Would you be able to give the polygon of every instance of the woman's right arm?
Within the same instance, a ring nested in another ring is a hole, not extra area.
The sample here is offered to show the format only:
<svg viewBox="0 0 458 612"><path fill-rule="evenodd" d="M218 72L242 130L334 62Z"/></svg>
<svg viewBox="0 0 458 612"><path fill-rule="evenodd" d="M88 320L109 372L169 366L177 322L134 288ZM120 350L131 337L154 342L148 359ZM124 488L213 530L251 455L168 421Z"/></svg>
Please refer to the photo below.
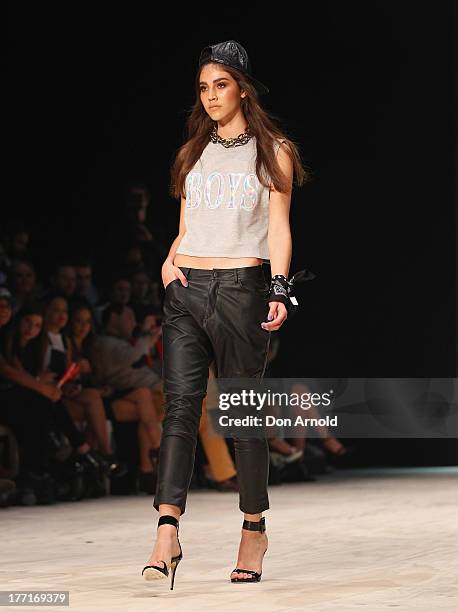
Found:
<svg viewBox="0 0 458 612"><path fill-rule="evenodd" d="M47 397L53 401L60 399L62 393L57 387L47 384L35 379L30 373L23 369L20 369L10 365L6 362L0 362L0 375L21 386L28 388L41 394Z"/></svg>
<svg viewBox="0 0 458 612"><path fill-rule="evenodd" d="M180 279L183 285L187 285L187 280L181 269L173 264L177 249L186 232L184 214L186 203L186 198L182 196L181 199L179 233L171 245L168 255L162 266L162 278L164 287L165 287L176 278Z"/></svg>

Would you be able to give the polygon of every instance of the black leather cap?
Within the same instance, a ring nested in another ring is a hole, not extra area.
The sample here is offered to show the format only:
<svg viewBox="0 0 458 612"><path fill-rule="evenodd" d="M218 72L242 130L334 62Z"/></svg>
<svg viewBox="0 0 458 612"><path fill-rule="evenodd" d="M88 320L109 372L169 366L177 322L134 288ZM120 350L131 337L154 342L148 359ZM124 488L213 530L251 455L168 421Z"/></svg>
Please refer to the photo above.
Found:
<svg viewBox="0 0 458 612"><path fill-rule="evenodd" d="M223 42L207 46L201 52L198 67L210 62L215 62L227 65L237 69L244 73L254 85L260 95L269 93L269 89L262 83L253 77L251 73L251 65L246 51L242 45L234 40L229 40Z"/></svg>

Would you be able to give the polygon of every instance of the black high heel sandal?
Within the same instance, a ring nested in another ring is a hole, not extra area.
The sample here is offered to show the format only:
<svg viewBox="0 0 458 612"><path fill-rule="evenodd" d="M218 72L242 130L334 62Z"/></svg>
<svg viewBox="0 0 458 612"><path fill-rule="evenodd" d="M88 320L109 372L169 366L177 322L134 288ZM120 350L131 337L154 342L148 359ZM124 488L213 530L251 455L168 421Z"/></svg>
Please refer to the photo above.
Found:
<svg viewBox="0 0 458 612"><path fill-rule="evenodd" d="M180 548L180 554L171 558L171 564L170 568L171 572L171 584L170 589L173 590L176 570L179 563L183 557L181 545L178 538L179 522L175 517L168 515L164 515L159 518L158 527L164 524L170 524L175 526L177 530L177 537ZM149 581L168 577L169 573L169 568L167 568L166 561L161 561L164 563L164 567L153 565L148 565L143 568L142 575L145 579Z"/></svg>
<svg viewBox="0 0 458 612"><path fill-rule="evenodd" d="M259 573L253 570L248 570L239 568L235 568L231 573L235 572L240 573L246 573L252 575L248 578L231 578L231 582L236 583L259 582L261 579L262 572ZM243 520L243 529L254 531L259 531L263 534L266 530L265 525L265 517L261 517L260 521L253 521ZM267 547L263 554L263 559L266 551L267 553Z"/></svg>

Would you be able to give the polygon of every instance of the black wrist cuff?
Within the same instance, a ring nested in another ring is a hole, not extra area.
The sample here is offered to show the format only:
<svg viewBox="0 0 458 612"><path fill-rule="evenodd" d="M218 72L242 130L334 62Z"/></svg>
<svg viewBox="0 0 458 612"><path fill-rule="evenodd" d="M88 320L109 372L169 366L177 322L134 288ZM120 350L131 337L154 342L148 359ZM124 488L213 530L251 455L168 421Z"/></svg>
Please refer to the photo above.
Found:
<svg viewBox="0 0 458 612"><path fill-rule="evenodd" d="M289 281L284 275L274 275L271 280L269 297L268 297L267 302L277 301L285 304L286 305L289 318L295 314L299 305L297 299L294 294L294 282L303 282L307 280L312 280L316 275L312 272L306 269L303 269L294 274Z"/></svg>

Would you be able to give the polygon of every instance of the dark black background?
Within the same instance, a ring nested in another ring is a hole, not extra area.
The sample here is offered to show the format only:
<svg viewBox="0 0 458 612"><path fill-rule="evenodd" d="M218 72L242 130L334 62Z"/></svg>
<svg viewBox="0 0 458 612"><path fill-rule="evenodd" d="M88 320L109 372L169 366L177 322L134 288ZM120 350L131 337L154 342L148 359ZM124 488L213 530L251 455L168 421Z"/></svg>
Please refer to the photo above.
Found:
<svg viewBox="0 0 458 612"><path fill-rule="evenodd" d="M300 313L281 330L281 349L274 368L276 376L449 377L456 376L455 229L453 138L453 20L452 2L372 1L322 1L301 3L301 13L293 5L255 6L192 3L191 8L156 6L151 3L64 3L16 4L12 9L6 78L8 163L4 187L6 215L27 217L33 230L33 249L44 274L58 255L93 252L105 228L120 216L123 183L130 178L145 178L153 193L148 222L151 228L162 225L172 243L178 228L179 203L168 196L169 168L176 149L183 143L185 115L193 102L193 80L201 47L233 37L247 48L255 76L271 87L264 103L299 146L305 163L313 170L313 183L294 191L291 212L293 255L290 273L306 266L318 275L300 288Z"/></svg>

